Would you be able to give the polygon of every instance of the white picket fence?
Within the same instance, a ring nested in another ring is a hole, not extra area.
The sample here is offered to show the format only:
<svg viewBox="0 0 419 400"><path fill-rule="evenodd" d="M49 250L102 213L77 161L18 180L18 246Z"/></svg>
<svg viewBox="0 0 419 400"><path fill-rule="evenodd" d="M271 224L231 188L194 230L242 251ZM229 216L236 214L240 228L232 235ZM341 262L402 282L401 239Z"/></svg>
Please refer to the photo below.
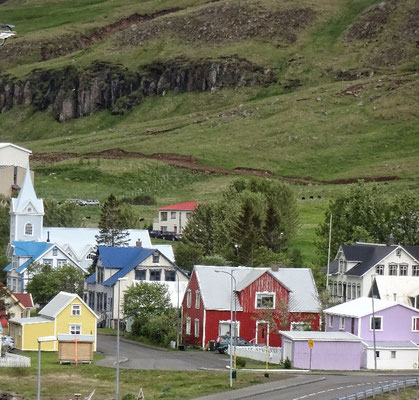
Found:
<svg viewBox="0 0 419 400"><path fill-rule="evenodd" d="M31 359L28 357L10 353L6 353L5 357L0 357L0 367L30 367L31 365Z"/></svg>
<svg viewBox="0 0 419 400"><path fill-rule="evenodd" d="M281 353L282 347L276 347L256 346L236 346L236 356L243 357L259 361L266 361L268 351L268 359L269 363L280 364L281 360ZM227 353L230 354L230 345L227 350Z"/></svg>

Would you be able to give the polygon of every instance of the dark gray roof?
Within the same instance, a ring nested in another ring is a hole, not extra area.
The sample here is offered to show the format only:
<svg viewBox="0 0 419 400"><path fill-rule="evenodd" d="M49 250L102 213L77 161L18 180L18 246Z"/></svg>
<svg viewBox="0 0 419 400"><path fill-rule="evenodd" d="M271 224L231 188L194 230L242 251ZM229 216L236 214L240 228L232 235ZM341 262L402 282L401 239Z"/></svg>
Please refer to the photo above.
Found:
<svg viewBox="0 0 419 400"><path fill-rule="evenodd" d="M359 263L352 268L347 271L346 275L362 276L381 260L397 248L398 246L395 245L387 246L371 244L356 244L352 245L342 245L342 250L347 261L358 261Z"/></svg>
<svg viewBox="0 0 419 400"><path fill-rule="evenodd" d="M338 259L334 259L334 260L330 262L329 269L329 274L333 274L338 272L338 268L339 262L338 264ZM327 274L327 267L326 265L326 271L325 271Z"/></svg>
<svg viewBox="0 0 419 400"><path fill-rule="evenodd" d="M418 261L419 261L419 246L402 246L404 249Z"/></svg>

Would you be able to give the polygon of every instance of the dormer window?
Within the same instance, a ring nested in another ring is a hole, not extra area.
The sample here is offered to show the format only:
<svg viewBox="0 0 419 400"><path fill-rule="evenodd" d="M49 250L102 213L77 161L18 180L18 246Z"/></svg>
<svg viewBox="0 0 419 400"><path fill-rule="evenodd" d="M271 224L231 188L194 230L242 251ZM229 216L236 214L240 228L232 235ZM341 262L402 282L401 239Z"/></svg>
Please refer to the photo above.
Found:
<svg viewBox="0 0 419 400"><path fill-rule="evenodd" d="M256 293L256 308L261 309L274 309L275 307L275 294L273 293Z"/></svg>
<svg viewBox="0 0 419 400"><path fill-rule="evenodd" d="M31 223L27 223L25 226L25 235L33 235L33 227Z"/></svg>
<svg viewBox="0 0 419 400"><path fill-rule="evenodd" d="M160 255L161 254L157 251L156 250L153 254L153 263L159 263Z"/></svg>

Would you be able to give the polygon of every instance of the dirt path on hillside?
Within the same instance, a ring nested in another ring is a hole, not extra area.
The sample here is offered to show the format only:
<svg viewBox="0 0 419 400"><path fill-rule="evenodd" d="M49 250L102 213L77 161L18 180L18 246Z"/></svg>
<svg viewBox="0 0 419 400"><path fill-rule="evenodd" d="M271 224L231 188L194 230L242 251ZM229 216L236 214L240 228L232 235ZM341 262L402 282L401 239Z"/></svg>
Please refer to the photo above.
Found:
<svg viewBox="0 0 419 400"><path fill-rule="evenodd" d="M31 156L32 161L43 163L54 163L70 159L78 158L89 159L112 159L135 158L144 158L157 160L172 166L185 169L189 171L217 175L243 175L276 178L290 183L302 185L317 184L348 184L355 183L359 180L363 180L366 182L377 182L399 180L399 176L360 177L330 180L320 180L309 177L279 176L275 176L273 172L268 170L243 167L237 167L233 169L227 169L222 167L206 166L201 164L192 156L169 153L155 153L148 155L138 152L130 152L117 148L96 152L91 152L82 154L66 152L36 153Z"/></svg>

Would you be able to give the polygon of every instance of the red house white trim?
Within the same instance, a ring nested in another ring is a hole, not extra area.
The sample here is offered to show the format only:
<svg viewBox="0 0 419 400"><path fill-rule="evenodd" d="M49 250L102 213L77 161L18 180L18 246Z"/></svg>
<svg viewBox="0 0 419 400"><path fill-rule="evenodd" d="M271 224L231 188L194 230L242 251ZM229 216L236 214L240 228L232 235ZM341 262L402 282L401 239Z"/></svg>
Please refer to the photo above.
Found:
<svg viewBox="0 0 419 400"><path fill-rule="evenodd" d="M235 284L233 300L233 312L236 316L238 335L249 341L259 344L268 344L272 346L281 346L281 339L277 329L298 329L303 326L294 322L303 322L315 331L319 329L319 317L320 303L311 270L307 268L281 268L274 270L266 268L195 266L182 303L183 319L182 329L183 343L206 347L211 340L215 340L221 334L227 334L230 329L231 297L231 272L235 280ZM190 330L187 330L186 321L190 321ZM197 328L195 333L195 323Z"/></svg>

